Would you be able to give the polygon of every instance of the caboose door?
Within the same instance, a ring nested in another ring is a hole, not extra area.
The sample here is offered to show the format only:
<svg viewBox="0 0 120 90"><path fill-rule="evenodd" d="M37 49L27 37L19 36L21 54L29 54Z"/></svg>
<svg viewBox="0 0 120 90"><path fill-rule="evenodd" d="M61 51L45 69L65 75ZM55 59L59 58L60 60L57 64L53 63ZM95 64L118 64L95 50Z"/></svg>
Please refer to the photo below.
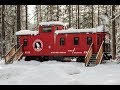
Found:
<svg viewBox="0 0 120 90"><path fill-rule="evenodd" d="M86 46L87 52L89 50L90 46L93 42L93 39L91 35L87 35L86 40ZM93 48L93 50L94 50L94 49Z"/></svg>
<svg viewBox="0 0 120 90"><path fill-rule="evenodd" d="M97 37L97 43L96 47L97 45L96 50L97 48L96 53L98 51L102 42L102 36L98 34Z"/></svg>

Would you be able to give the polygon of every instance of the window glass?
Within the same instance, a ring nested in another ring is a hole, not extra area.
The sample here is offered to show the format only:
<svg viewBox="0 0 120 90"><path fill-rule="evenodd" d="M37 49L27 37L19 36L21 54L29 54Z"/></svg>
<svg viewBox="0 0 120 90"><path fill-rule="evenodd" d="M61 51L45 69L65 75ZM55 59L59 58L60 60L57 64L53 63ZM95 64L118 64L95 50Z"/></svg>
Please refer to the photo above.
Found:
<svg viewBox="0 0 120 90"><path fill-rule="evenodd" d="M56 30L59 30L58 26L57 28L56 26Z"/></svg>
<svg viewBox="0 0 120 90"><path fill-rule="evenodd" d="M79 37L74 37L74 45L78 45L79 43Z"/></svg>
<svg viewBox="0 0 120 90"><path fill-rule="evenodd" d="M24 39L24 41L23 45L26 46L27 46L28 41L26 40L28 39Z"/></svg>
<svg viewBox="0 0 120 90"><path fill-rule="evenodd" d="M87 37L87 44L90 45L92 44L92 37Z"/></svg>
<svg viewBox="0 0 120 90"><path fill-rule="evenodd" d="M53 29L49 26L45 27L43 27L43 32L51 32L52 30Z"/></svg>
<svg viewBox="0 0 120 90"><path fill-rule="evenodd" d="M60 38L60 45L65 45L65 39L64 38Z"/></svg>

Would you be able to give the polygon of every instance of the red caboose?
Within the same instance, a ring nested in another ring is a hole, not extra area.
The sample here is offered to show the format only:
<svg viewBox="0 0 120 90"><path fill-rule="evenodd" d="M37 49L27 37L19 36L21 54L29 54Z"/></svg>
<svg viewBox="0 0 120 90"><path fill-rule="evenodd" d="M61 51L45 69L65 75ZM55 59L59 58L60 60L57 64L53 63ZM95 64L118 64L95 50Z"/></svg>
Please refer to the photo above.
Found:
<svg viewBox="0 0 120 90"><path fill-rule="evenodd" d="M30 60L36 58L41 61L47 60L50 59L64 60L67 57L76 57L78 61L83 61L92 43L93 52L92 50L92 52L93 54L98 52L100 47L102 43L105 39L106 32L104 31L104 27L102 26L96 27L98 28L84 29L72 29L74 28L65 29L65 27L64 23L57 21L51 21L49 22L44 22L40 23L39 28L39 30L37 31L23 30L16 32L16 35L19 37L20 45L24 44L23 45L22 49L23 51L23 55L27 57L26 58L25 60Z"/></svg>

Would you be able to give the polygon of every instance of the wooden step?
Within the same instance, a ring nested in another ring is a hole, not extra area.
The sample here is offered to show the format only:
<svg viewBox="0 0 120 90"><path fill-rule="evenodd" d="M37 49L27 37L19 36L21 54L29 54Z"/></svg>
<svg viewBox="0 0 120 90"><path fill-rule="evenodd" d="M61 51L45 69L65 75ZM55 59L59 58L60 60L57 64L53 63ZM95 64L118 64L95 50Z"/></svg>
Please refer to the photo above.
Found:
<svg viewBox="0 0 120 90"><path fill-rule="evenodd" d="M20 59L23 55L22 49L22 45L12 54L14 55L8 56L10 57L6 59L5 57L5 64L11 64L15 61ZM10 52L11 52L11 51L10 50Z"/></svg>

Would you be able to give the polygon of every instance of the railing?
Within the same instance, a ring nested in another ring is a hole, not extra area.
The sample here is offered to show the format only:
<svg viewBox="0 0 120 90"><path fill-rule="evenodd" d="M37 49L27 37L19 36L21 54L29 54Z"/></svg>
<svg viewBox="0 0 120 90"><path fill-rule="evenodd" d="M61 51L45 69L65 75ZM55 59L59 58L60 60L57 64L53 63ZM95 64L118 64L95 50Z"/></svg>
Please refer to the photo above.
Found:
<svg viewBox="0 0 120 90"><path fill-rule="evenodd" d="M13 61L20 59L21 55L23 54L22 50L22 46L24 45L22 45L17 49L16 53L12 56Z"/></svg>
<svg viewBox="0 0 120 90"><path fill-rule="evenodd" d="M90 47L85 57L85 61L84 59L85 63L85 65L86 67L92 55L93 51L93 42L90 46Z"/></svg>
<svg viewBox="0 0 120 90"><path fill-rule="evenodd" d="M16 51L16 45L14 45L8 53L4 56L3 57L5 60L6 63L10 58L11 57L13 56Z"/></svg>
<svg viewBox="0 0 120 90"><path fill-rule="evenodd" d="M22 50L22 46L24 45L21 45L14 54L14 55L10 57L8 61L7 60L6 64L13 63L13 61L18 60L20 59L23 54Z"/></svg>
<svg viewBox="0 0 120 90"><path fill-rule="evenodd" d="M96 58L96 65L101 63L101 62L103 55L103 46L104 40L101 45L97 55Z"/></svg>

